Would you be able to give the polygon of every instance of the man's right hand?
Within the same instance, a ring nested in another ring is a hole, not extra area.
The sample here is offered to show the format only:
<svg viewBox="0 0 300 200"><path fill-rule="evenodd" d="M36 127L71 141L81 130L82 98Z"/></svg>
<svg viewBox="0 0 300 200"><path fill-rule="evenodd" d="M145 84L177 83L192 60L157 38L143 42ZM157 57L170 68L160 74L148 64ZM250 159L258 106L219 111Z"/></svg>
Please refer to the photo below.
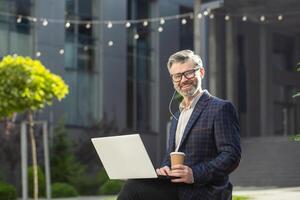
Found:
<svg viewBox="0 0 300 200"><path fill-rule="evenodd" d="M170 168L168 166L164 166L164 167L157 169L156 168L156 173L159 175L169 176L171 172Z"/></svg>

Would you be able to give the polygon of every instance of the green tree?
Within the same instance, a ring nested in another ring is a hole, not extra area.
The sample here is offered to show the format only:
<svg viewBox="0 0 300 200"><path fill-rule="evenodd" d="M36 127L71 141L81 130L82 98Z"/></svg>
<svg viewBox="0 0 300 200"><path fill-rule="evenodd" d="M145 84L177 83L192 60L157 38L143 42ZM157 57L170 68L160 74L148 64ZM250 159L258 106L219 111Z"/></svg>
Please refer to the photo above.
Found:
<svg viewBox="0 0 300 200"><path fill-rule="evenodd" d="M74 186L78 186L81 182L79 180L82 176L83 178L85 169L83 165L77 160L72 149L72 143L68 136L67 130L65 128L64 124L64 120L61 120L55 128L54 133L54 140L53 145L51 148L51 176L53 182L57 182L68 183Z"/></svg>
<svg viewBox="0 0 300 200"><path fill-rule="evenodd" d="M295 136L292 136L292 140L299 142L300 140L300 134L296 134ZM296 68L297 66L297 71L300 72L300 62L298 62ZM295 98L300 96L300 92L299 92L295 94L292 96Z"/></svg>
<svg viewBox="0 0 300 200"><path fill-rule="evenodd" d="M298 63L297 64L297 71L300 72L300 62ZM294 99L295 97L299 97L300 96L300 92L296 93L294 96L293 94Z"/></svg>
<svg viewBox="0 0 300 200"><path fill-rule="evenodd" d="M34 178L34 199L38 199L38 178L37 167L36 144L33 129L34 123L33 116L33 112L39 109L43 109L47 105L51 105L54 99L62 100L68 92L68 86L66 85L61 77L50 72L40 61L31 59L30 57L14 56L16 57L9 56L5 56L0 63L0 119L12 116L15 113L27 112L29 124L29 130L31 145L32 158Z"/></svg>

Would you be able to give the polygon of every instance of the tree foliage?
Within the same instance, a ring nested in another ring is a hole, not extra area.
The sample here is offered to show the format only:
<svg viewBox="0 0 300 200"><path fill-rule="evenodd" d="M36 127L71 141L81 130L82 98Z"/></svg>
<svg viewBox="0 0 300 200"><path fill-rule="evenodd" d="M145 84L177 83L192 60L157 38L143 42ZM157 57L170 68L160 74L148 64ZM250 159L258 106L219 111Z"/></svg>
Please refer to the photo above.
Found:
<svg viewBox="0 0 300 200"><path fill-rule="evenodd" d="M85 169L83 165L77 160L73 151L72 150L73 145L64 126L64 121L60 121L57 127L55 128L54 133L55 133L54 138L53 146L51 148L51 176L53 182L59 182L66 183L70 184L77 187L80 183L79 179L84 176Z"/></svg>
<svg viewBox="0 0 300 200"><path fill-rule="evenodd" d="M50 105L55 97L59 100L63 99L68 92L68 86L64 82L61 77L52 73L38 60L34 60L29 57L15 56L17 57L5 56L0 63L0 119L11 115L16 112L22 112L28 110L32 110L32 111L43 108L46 105Z"/></svg>

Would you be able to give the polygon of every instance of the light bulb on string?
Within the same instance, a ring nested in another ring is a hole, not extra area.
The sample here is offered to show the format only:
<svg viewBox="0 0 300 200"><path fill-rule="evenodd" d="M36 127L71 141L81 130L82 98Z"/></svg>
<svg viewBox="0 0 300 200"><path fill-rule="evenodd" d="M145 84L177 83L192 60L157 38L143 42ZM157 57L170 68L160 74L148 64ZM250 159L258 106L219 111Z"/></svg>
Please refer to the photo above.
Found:
<svg viewBox="0 0 300 200"><path fill-rule="evenodd" d="M59 52L59 54L63 55L64 53L64 49L60 49Z"/></svg>
<svg viewBox="0 0 300 200"><path fill-rule="evenodd" d="M247 21L247 16L243 16L242 19L242 21L245 21L243 22Z"/></svg>
<svg viewBox="0 0 300 200"><path fill-rule="evenodd" d="M206 9L203 14L205 15L203 16L207 16L208 15L208 11Z"/></svg>
<svg viewBox="0 0 300 200"><path fill-rule="evenodd" d="M125 24L126 28L128 28L132 25L130 24L132 23L128 22Z"/></svg>
<svg viewBox="0 0 300 200"><path fill-rule="evenodd" d="M163 27L159 26L161 27L158 27L158 32L162 32L163 31Z"/></svg>
<svg viewBox="0 0 300 200"><path fill-rule="evenodd" d="M184 25L188 22L187 21L186 19L182 19L181 22L182 25Z"/></svg>
<svg viewBox="0 0 300 200"><path fill-rule="evenodd" d="M165 22L164 18L161 18L160 20L160 24L163 25Z"/></svg>
<svg viewBox="0 0 300 200"><path fill-rule="evenodd" d="M197 16L199 20L200 19L202 18L202 14L200 13L199 12Z"/></svg>
<svg viewBox="0 0 300 200"><path fill-rule="evenodd" d="M139 34L135 33L137 34L134 34L134 39L137 39L135 40L139 39Z"/></svg>
<svg viewBox="0 0 300 200"><path fill-rule="evenodd" d="M31 19L33 22L37 22L37 18L36 17L32 17Z"/></svg>
<svg viewBox="0 0 300 200"><path fill-rule="evenodd" d="M112 22L108 22L107 27L108 28L110 28L108 29L112 28L113 25Z"/></svg>
<svg viewBox="0 0 300 200"><path fill-rule="evenodd" d="M66 28L69 28L71 25L69 21L67 21L65 25Z"/></svg>
<svg viewBox="0 0 300 200"><path fill-rule="evenodd" d="M36 57L40 57L41 56L41 52L39 51L36 52Z"/></svg>
<svg viewBox="0 0 300 200"><path fill-rule="evenodd" d="M144 20L146 21L143 21L143 26L146 26L144 27L148 26L148 21Z"/></svg>
<svg viewBox="0 0 300 200"><path fill-rule="evenodd" d="M108 43L108 47L109 45L110 47L113 46L114 42L113 44L113 41L109 41Z"/></svg>
<svg viewBox="0 0 300 200"><path fill-rule="evenodd" d="M214 19L214 14L210 14L209 18L210 16L210 19Z"/></svg>
<svg viewBox="0 0 300 200"><path fill-rule="evenodd" d="M266 20L264 19L266 19L264 15L263 14L260 18L261 23L262 22Z"/></svg>
<svg viewBox="0 0 300 200"><path fill-rule="evenodd" d="M89 49L87 45L85 45L83 49L84 51L88 51L88 49Z"/></svg>
<svg viewBox="0 0 300 200"><path fill-rule="evenodd" d="M45 19L43 19L42 25L45 26L47 26L48 25L48 21Z"/></svg>
<svg viewBox="0 0 300 200"><path fill-rule="evenodd" d="M228 15L226 15L225 18L226 21L230 20L230 16Z"/></svg>
<svg viewBox="0 0 300 200"><path fill-rule="evenodd" d="M17 19L17 23L21 23L22 21L22 17L20 15Z"/></svg>
<svg viewBox="0 0 300 200"><path fill-rule="evenodd" d="M90 29L91 27L91 23L88 23L85 25L86 29Z"/></svg>
<svg viewBox="0 0 300 200"><path fill-rule="evenodd" d="M283 16L282 15L278 15L278 19L279 21L283 20Z"/></svg>

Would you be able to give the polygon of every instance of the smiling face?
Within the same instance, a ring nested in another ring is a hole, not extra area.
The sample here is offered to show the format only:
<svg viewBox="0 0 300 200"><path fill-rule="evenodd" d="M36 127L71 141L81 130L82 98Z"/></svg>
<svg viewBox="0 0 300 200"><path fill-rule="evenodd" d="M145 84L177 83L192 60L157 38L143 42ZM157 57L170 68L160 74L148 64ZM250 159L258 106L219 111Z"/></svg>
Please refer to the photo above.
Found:
<svg viewBox="0 0 300 200"><path fill-rule="evenodd" d="M189 60L187 61L182 63L180 62L176 62L171 65L169 69L170 74L172 77L173 85L177 92L181 94L184 98L188 98L193 96L196 92L202 90L201 86L201 82L204 76L204 68L202 67L198 67L191 61L193 60ZM177 79L176 78L180 77L181 74L181 81L179 78L178 81L173 81Z"/></svg>

